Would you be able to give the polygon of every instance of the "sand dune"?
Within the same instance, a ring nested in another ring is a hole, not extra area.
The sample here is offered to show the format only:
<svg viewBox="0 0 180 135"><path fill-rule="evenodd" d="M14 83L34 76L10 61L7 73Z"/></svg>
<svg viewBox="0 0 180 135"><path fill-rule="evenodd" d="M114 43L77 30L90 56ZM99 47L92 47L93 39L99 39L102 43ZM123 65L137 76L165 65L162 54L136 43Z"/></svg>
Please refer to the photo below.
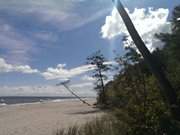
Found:
<svg viewBox="0 0 180 135"><path fill-rule="evenodd" d="M96 117L98 117L103 114L97 110L91 107L85 105L78 101L62 101L64 102L51 103L53 102L43 103L34 104L22 105L13 105L5 106L0 108L0 135L53 135L57 129L62 128L66 128L67 126L71 126L77 124L82 124ZM90 102L93 103L92 99Z"/></svg>

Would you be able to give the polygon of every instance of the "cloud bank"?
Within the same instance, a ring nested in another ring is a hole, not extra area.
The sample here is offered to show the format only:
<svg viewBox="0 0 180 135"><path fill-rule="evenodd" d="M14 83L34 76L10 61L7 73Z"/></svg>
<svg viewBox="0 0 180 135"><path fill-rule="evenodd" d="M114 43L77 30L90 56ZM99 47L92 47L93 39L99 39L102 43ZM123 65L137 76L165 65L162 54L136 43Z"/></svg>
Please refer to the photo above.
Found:
<svg viewBox="0 0 180 135"><path fill-rule="evenodd" d="M85 65L81 65L81 66L70 69L66 69L66 64L58 64L56 68L49 67L46 71L42 73L42 75L45 79L50 80L55 80L53 79L62 80L66 80L80 75L84 74L88 72L96 69L96 65L89 65L91 64ZM108 61L103 63L106 65L112 65L117 64L116 62L112 61ZM88 76L84 76L83 80L92 80L90 81L94 80L91 78L86 77Z"/></svg>
<svg viewBox="0 0 180 135"><path fill-rule="evenodd" d="M47 80L51 80L62 81L66 79L68 79L79 76L88 72L95 69L95 65L84 65L70 69L65 69L66 65L64 64L60 64L55 68L49 68L44 72L42 72L36 69L32 69L29 65L15 65L9 64L2 58L0 58L0 74L3 73L9 73L13 72L26 74L30 74L39 75L43 77ZM0 93L1 96L59 96L72 96L64 87L60 86L58 87L54 85L32 86L1 86ZM80 82L73 82L70 86L76 94L80 95L79 96L93 97L97 96L95 91L93 91L93 79L86 75L85 74Z"/></svg>
<svg viewBox="0 0 180 135"><path fill-rule="evenodd" d="M29 65L13 65L9 64L2 58L0 58L0 73L4 73L15 72L25 73L26 74L38 73L40 72L36 69L32 69Z"/></svg>
<svg viewBox="0 0 180 135"><path fill-rule="evenodd" d="M162 8L156 9L151 8L145 9L146 8L139 9L135 8L133 12L131 12L127 9L126 9L136 28L142 38L146 44L149 50L152 51L156 49L157 48L162 48L164 44L154 37L155 34L164 33L170 33L171 31L171 25L168 21L169 10L167 9ZM110 40L117 36L128 36L127 41L128 42L124 42L124 46L130 46L130 43L132 43L132 40L124 24L124 23L115 7L112 11L111 15L106 17L105 23L102 27L101 29L102 37L103 38Z"/></svg>
<svg viewBox="0 0 180 135"><path fill-rule="evenodd" d="M5 59L1 58L0 59L0 73L3 73L16 72L28 74L32 74L32 73L40 75L46 79L47 80L65 80L82 75L96 69L96 65L89 65L91 64L83 65L73 68L69 69L66 68L66 64L58 64L57 67L54 68L52 67L47 68L45 72L37 70L38 69L33 69L28 65L13 65L6 62ZM83 81L93 81L94 79L86 75L85 74L82 78ZM108 61L103 63L106 65L112 65L117 63L113 61L112 61Z"/></svg>
<svg viewBox="0 0 180 135"><path fill-rule="evenodd" d="M15 65L9 64L2 58L0 58L0 74L3 73L9 73L14 72L26 74L30 74L39 75L43 77L44 79L48 81L48 80L63 81L68 79L72 79L76 77L80 77L74 82L73 80L71 85L70 86L74 91L77 94L81 96L86 96L95 97L97 92L93 91L95 79L91 77L87 74L88 72L96 69L96 65L81 65L81 66L69 69L66 68L66 64L58 64L57 67L53 68L52 67L48 68L45 72L42 72L36 69L32 69L29 65ZM1 86L1 88L0 92L1 96L29 96L55 96L59 95L64 96L71 96L71 94L63 87L61 86L57 87L54 83L54 86L46 85L48 86ZM109 65L116 64L116 63L112 61L108 61L103 64ZM110 76L110 74L107 75Z"/></svg>

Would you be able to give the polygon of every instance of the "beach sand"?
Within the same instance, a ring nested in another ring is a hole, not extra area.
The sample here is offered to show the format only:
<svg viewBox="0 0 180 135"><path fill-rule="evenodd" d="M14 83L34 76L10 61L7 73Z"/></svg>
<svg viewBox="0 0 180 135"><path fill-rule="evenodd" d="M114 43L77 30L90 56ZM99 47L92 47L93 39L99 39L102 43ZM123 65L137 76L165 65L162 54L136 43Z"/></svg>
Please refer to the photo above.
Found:
<svg viewBox="0 0 180 135"><path fill-rule="evenodd" d="M84 123L102 115L103 113L100 112L96 109L88 106L78 101L64 101L60 102L54 102L38 103L34 104L18 105L13 105L5 106L0 108L0 135L51 135L55 134L56 130L62 128L66 128L66 127ZM94 103L91 99L90 103Z"/></svg>

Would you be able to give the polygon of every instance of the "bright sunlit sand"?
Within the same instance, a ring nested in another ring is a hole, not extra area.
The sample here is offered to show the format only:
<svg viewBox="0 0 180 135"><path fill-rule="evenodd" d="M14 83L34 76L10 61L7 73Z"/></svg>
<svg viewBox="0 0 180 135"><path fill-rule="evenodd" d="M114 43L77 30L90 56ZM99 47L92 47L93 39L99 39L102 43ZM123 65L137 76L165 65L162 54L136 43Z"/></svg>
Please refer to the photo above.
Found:
<svg viewBox="0 0 180 135"><path fill-rule="evenodd" d="M102 115L102 112L100 112L96 109L88 106L76 100L77 101L69 101L55 102L39 103L35 104L19 105L13 105L5 106L0 108L0 135L53 135L58 130L56 129L64 128L75 125L84 123ZM92 105L95 101L91 100L87 102L90 102Z"/></svg>

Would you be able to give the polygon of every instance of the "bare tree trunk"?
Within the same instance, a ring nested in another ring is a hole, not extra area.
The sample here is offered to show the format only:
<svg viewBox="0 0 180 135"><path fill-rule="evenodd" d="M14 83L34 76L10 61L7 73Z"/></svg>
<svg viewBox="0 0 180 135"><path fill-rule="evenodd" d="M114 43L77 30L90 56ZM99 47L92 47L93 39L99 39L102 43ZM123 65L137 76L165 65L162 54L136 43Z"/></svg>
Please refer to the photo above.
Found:
<svg viewBox="0 0 180 135"><path fill-rule="evenodd" d="M106 103L106 99L105 88L102 74L101 70L99 68L100 81L101 81L102 93L102 101L105 105Z"/></svg>
<svg viewBox="0 0 180 135"><path fill-rule="evenodd" d="M161 67L157 66L159 65L155 58L153 58L153 57L145 45L145 44L138 33L129 16L123 6L120 0L113 0L113 1L116 5L117 9L123 20L126 26L128 31L134 42L136 46L141 53L144 58L144 59L151 71L154 75L158 81L160 85L161 89L161 93L164 95L165 101L169 103L172 113L175 118L175 119L180 121L180 109L178 104L176 91L174 90L169 81L166 77L164 73L161 68Z"/></svg>
<svg viewBox="0 0 180 135"><path fill-rule="evenodd" d="M89 105L87 106L91 106L92 105L88 103L76 94L65 84L62 84L69 92L77 98L83 103Z"/></svg>

